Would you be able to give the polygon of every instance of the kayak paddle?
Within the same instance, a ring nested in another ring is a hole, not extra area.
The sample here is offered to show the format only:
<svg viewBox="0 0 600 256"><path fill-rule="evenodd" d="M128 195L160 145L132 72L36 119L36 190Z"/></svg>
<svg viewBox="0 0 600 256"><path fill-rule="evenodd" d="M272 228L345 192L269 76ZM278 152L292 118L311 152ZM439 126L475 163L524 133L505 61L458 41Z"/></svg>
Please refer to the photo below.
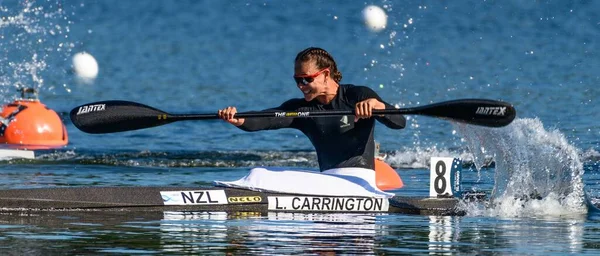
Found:
<svg viewBox="0 0 600 256"><path fill-rule="evenodd" d="M70 112L70 117L74 125L83 132L95 134L121 132L153 127L184 120L198 120L219 119L218 113L204 114L171 114L146 105L134 102L114 100L112 101L104 101L86 104L75 108ZM452 120L458 122L482 126L495 127L501 127L510 124L516 116L516 111L513 106L506 102L483 99L461 99L414 107L380 110L373 110L373 115L380 115L407 114L422 115ZM298 112L280 111L262 111L237 113L235 117L242 118L273 117L282 118L303 118L331 116L354 115L353 110L334 110L330 111L302 111Z"/></svg>

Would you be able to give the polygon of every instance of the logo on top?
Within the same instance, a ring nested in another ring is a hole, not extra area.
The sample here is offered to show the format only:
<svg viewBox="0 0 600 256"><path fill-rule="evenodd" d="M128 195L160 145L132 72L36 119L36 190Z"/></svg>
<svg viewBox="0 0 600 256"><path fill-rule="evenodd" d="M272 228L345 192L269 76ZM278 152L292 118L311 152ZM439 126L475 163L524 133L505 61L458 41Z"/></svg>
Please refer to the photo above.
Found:
<svg viewBox="0 0 600 256"><path fill-rule="evenodd" d="M340 128L342 128L350 126L350 124L348 120L348 116L344 115L340 120Z"/></svg>

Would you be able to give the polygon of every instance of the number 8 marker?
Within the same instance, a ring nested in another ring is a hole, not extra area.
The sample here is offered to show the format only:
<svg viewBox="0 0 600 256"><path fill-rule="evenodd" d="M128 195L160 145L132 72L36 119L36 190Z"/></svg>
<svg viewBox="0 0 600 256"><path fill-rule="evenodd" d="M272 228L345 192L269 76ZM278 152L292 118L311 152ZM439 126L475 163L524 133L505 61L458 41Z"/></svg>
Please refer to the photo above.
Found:
<svg viewBox="0 0 600 256"><path fill-rule="evenodd" d="M439 157L432 157L430 167L430 197L440 197L459 196L461 189L461 173L462 167L461 160L457 158Z"/></svg>

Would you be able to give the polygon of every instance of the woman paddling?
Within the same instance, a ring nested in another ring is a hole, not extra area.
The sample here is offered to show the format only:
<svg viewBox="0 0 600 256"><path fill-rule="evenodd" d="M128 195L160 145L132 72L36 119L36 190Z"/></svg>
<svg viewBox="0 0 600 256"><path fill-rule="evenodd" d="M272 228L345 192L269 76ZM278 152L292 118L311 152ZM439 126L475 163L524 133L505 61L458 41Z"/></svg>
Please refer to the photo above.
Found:
<svg viewBox="0 0 600 256"><path fill-rule="evenodd" d="M258 118L244 119L235 117L237 110L231 106L218 111L219 117L243 130L248 131L270 130L284 128L294 128L300 130L309 138L316 150L319 166L321 171L338 168L354 167L374 170L375 162L375 154L374 129L376 120L392 129L401 129L405 127L406 119L401 115L376 116L372 118L372 109L394 109L394 107L384 101L369 87L346 84L339 84L342 78L342 74L337 68L336 62L328 52L320 48L311 47L299 52L295 59L295 68L294 79L297 86L303 94L304 99L298 98L289 100L277 107L268 110L285 111L354 110L356 116L301 118Z"/></svg>

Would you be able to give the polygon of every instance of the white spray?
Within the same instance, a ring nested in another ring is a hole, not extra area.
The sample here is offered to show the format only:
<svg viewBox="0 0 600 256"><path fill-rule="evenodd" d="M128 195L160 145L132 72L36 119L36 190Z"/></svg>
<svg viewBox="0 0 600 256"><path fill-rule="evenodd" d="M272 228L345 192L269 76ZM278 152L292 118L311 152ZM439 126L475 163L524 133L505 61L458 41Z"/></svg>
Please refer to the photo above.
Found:
<svg viewBox="0 0 600 256"><path fill-rule="evenodd" d="M581 214L587 212L584 195L583 174L583 165L579 158L579 153L577 148L570 144L558 130L546 131L539 119L516 119L511 125L501 128L487 128L464 125L460 125L459 129L473 154L476 166L482 166L486 158L492 157L495 162L494 188L491 197L492 202L486 212L494 215L512 216L533 215L560 215Z"/></svg>

